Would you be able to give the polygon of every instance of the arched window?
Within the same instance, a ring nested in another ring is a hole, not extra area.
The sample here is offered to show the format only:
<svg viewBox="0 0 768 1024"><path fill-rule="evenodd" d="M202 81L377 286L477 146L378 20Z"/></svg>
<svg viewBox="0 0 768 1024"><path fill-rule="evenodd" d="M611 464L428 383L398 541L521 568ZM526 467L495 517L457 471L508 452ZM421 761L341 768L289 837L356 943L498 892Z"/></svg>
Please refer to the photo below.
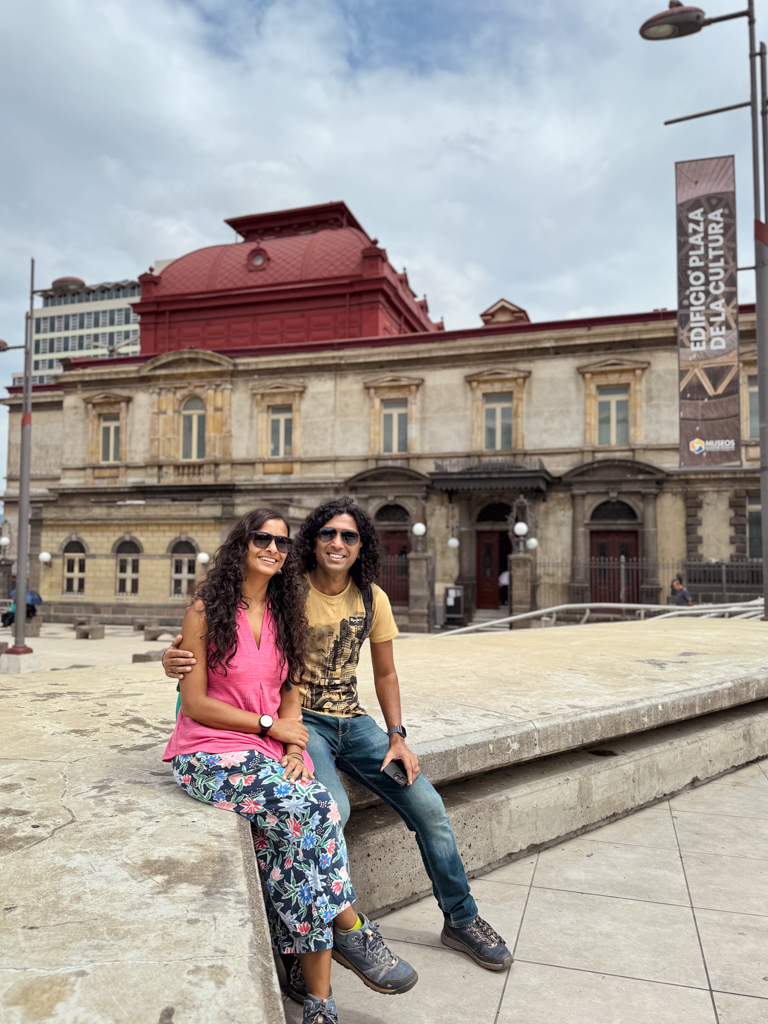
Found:
<svg viewBox="0 0 768 1024"><path fill-rule="evenodd" d="M506 522L508 517L512 511L511 505L504 503L491 503L483 508L477 516L477 522Z"/></svg>
<svg viewBox="0 0 768 1024"><path fill-rule="evenodd" d="M205 458L205 448L206 423L205 404L201 398L194 396L187 399L182 409L182 460L199 460Z"/></svg>
<svg viewBox="0 0 768 1024"><path fill-rule="evenodd" d="M612 522L621 521L637 521L637 515L633 509L627 503L617 500L610 500L601 503L596 507L591 516L591 522L602 521Z"/></svg>
<svg viewBox="0 0 768 1024"><path fill-rule="evenodd" d="M84 594L85 586L85 571L86 565L85 548L81 541L68 541L63 550L64 560L63 593L68 594Z"/></svg>
<svg viewBox="0 0 768 1024"><path fill-rule="evenodd" d="M138 594L139 588L139 560L140 548L136 541L126 540L119 543L115 550L117 557L117 595L134 596Z"/></svg>
<svg viewBox="0 0 768 1024"><path fill-rule="evenodd" d="M389 524L406 525L410 522L410 518L406 509L400 505L392 504L388 504L381 507L375 514L375 520L376 524L391 525Z"/></svg>
<svg viewBox="0 0 768 1024"><path fill-rule="evenodd" d="M190 541L177 541L171 549L172 563L172 596L183 597L191 597L194 591L195 582L196 556L197 552L195 547Z"/></svg>

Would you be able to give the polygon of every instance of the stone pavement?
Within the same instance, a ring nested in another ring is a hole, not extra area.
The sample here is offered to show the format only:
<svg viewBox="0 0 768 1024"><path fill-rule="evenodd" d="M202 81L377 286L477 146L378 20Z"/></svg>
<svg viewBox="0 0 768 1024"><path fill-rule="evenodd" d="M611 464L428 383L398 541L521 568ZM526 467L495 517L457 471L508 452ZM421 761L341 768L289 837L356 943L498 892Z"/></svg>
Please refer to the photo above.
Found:
<svg viewBox="0 0 768 1024"><path fill-rule="evenodd" d="M368 990L350 973L334 964L333 983L341 1024L698 1024L764 1024L768 1019L768 758L644 810L489 873L471 884L481 910L514 949L515 964L505 976L484 971L460 954L440 945L441 914L432 898L380 918L383 933L420 973L420 983L407 995L386 998ZM287 1024L300 1022L300 1007L287 1000Z"/></svg>
<svg viewBox="0 0 768 1024"><path fill-rule="evenodd" d="M104 640L75 640L73 626L65 624L44 622L39 637L28 638L27 643L39 657L43 671L90 667L125 665L131 664L133 653L165 649L171 640L167 637L156 641L143 641L143 632L134 632L130 626L106 626ZM0 629L0 640L13 644L13 627Z"/></svg>

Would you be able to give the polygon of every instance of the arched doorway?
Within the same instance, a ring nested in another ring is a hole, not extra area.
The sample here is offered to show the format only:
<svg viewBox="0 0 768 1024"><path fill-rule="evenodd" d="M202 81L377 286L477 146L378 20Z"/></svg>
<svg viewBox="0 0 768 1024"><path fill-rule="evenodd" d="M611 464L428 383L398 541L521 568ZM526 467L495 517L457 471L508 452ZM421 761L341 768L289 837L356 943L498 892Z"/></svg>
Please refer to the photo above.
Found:
<svg viewBox="0 0 768 1024"><path fill-rule="evenodd" d="M618 500L609 500L601 503L594 510L590 519L590 600L597 602L613 602L636 603L639 599L639 539L637 514L628 503Z"/></svg>
<svg viewBox="0 0 768 1024"><path fill-rule="evenodd" d="M512 510L510 504L495 502L485 506L477 516L476 594L476 608L481 609L498 609L500 605L499 575L507 569L511 545L508 532L508 517Z"/></svg>
<svg viewBox="0 0 768 1024"><path fill-rule="evenodd" d="M386 504L380 508L374 516L374 520L381 542L381 572L377 582L388 595L392 605L409 605L409 579L408 554L411 550L410 531L410 515L403 506L395 504Z"/></svg>

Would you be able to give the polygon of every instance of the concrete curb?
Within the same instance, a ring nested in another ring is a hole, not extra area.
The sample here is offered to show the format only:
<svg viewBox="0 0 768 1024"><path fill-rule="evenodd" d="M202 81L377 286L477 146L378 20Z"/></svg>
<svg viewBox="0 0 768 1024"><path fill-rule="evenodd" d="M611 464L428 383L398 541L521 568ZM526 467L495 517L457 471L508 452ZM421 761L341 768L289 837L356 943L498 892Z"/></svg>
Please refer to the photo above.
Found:
<svg viewBox="0 0 768 1024"><path fill-rule="evenodd" d="M502 769L485 776L447 786L441 791L468 875L482 874L508 861L606 823L768 754L768 700L621 739L609 747L615 756L597 758L582 750ZM352 879L361 908L372 915L416 901L432 892L414 837L410 836L402 820L389 807L379 806L354 813L346 830Z"/></svg>
<svg viewBox="0 0 768 1024"><path fill-rule="evenodd" d="M527 761L548 757L595 743L654 730L676 722L684 721L768 698L768 669L765 675L753 675L730 681L623 702L600 708L548 716L415 745L424 774L437 787ZM380 798L342 774L341 778L349 795L353 811L382 804Z"/></svg>

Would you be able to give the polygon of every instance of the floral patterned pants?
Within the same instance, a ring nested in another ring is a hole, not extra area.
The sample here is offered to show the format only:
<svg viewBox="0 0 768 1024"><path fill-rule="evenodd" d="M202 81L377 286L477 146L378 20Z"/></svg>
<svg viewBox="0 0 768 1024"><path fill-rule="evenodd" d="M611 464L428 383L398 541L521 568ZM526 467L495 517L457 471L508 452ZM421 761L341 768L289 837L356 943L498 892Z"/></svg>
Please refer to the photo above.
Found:
<svg viewBox="0 0 768 1024"><path fill-rule="evenodd" d="M250 821L257 862L268 892L267 908L273 946L279 953L304 953L330 949L333 945L332 920L356 899L349 877L346 846L337 805L322 785L310 779L292 783L282 779L282 765L256 749L238 752L213 754L203 752L174 756L172 764L175 780L191 797L240 814Z"/></svg>

